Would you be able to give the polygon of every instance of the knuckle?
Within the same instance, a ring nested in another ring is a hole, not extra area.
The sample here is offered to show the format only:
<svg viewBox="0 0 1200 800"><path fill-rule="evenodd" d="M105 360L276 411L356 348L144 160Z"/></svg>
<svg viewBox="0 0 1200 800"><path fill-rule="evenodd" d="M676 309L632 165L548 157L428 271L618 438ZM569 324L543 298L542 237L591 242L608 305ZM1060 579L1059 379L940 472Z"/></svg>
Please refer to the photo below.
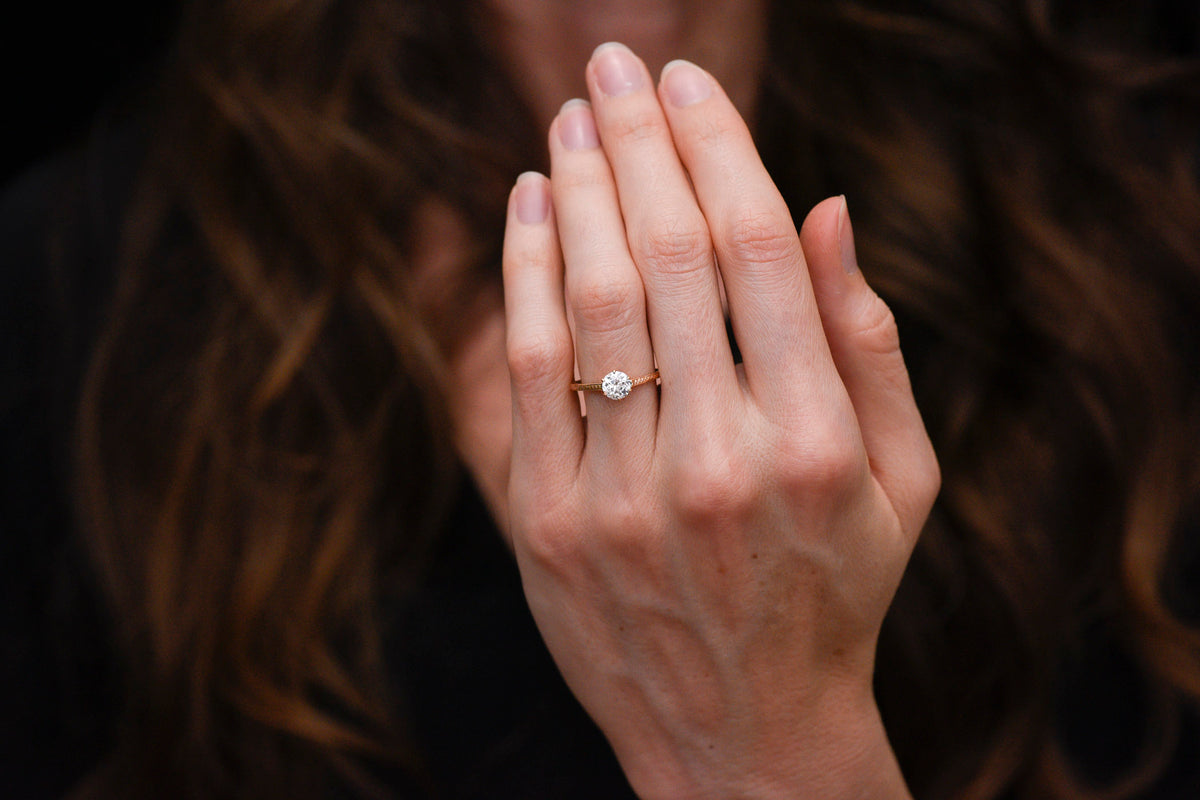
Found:
<svg viewBox="0 0 1200 800"><path fill-rule="evenodd" d="M859 317L853 336L858 349L879 355L890 356L900 352L900 341L898 328L893 312L883 299L872 293L870 298L859 313Z"/></svg>
<svg viewBox="0 0 1200 800"><path fill-rule="evenodd" d="M712 256L712 245L702 221L688 218L682 215L665 215L632 236L635 259L653 271L668 274L680 274L711 266Z"/></svg>
<svg viewBox="0 0 1200 800"><path fill-rule="evenodd" d="M543 521L529 526L522 533L521 539L526 555L539 569L552 574L566 574L572 571L581 559L582 555L578 537L567 534L559 525L547 524Z"/></svg>
<svg viewBox="0 0 1200 800"><path fill-rule="evenodd" d="M507 344L507 356L511 378L518 386L531 387L547 382L560 383L565 369L569 371L573 355L569 341L546 331L516 335L510 334Z"/></svg>
<svg viewBox="0 0 1200 800"><path fill-rule="evenodd" d="M555 255L544 242L529 236L511 235L509 241L509 269L528 271L543 274L549 271Z"/></svg>
<svg viewBox="0 0 1200 800"><path fill-rule="evenodd" d="M560 194L564 191L588 190L607 187L611 183L611 179L606 169L602 170L589 165L572 163L568 166L562 167L553 173L552 180L555 191Z"/></svg>
<svg viewBox="0 0 1200 800"><path fill-rule="evenodd" d="M520 523L513 529L514 545L519 547L528 558L541 569L556 574L565 575L577 569L586 559L588 538L580 532L577 496L568 491L556 494L541 491L512 518Z"/></svg>
<svg viewBox="0 0 1200 800"><path fill-rule="evenodd" d="M919 475L918 496L921 507L926 515L934 504L940 492L942 483L942 476L939 462L931 444L927 444L922 462L922 466L918 471Z"/></svg>
<svg viewBox="0 0 1200 800"><path fill-rule="evenodd" d="M866 474L867 466L861 443L847 432L843 426L828 423L823 425L816 425L806 431L804 437L787 439L780 449L779 479L789 492L804 496L843 497L855 491Z"/></svg>
<svg viewBox="0 0 1200 800"><path fill-rule="evenodd" d="M706 148L710 148L725 144L730 139L734 129L724 118L716 117L706 117L695 125L691 132L695 141Z"/></svg>
<svg viewBox="0 0 1200 800"><path fill-rule="evenodd" d="M917 447L911 460L904 464L889 494L894 506L899 511L901 528L913 541L919 536L926 524L940 491L941 483L940 467L931 446L927 441L924 447Z"/></svg>
<svg viewBox="0 0 1200 800"><path fill-rule="evenodd" d="M571 305L577 323L594 332L607 332L617 330L632 324L637 314L641 314L644 304L641 286L634 281L610 280L587 280L571 289Z"/></svg>
<svg viewBox="0 0 1200 800"><path fill-rule="evenodd" d="M666 124L660 113L656 113L656 109L636 109L611 120L608 124L608 131L618 139L629 142L640 142L661 136L667 136Z"/></svg>
<svg viewBox="0 0 1200 800"><path fill-rule="evenodd" d="M650 564L655 560L653 526L646 510L647 504L635 500L630 494L622 493L606 498L602 509L597 510L593 517L602 521L592 533L596 546L602 548L605 558L617 558L628 563Z"/></svg>
<svg viewBox="0 0 1200 800"><path fill-rule="evenodd" d="M796 260L801 251L799 240L790 219L785 218L775 211L766 209L747 209L732 217L725 225L723 238L726 251L737 262L747 264L766 264Z"/></svg>
<svg viewBox="0 0 1200 800"><path fill-rule="evenodd" d="M689 460L687 464L681 466L675 478L673 503L680 518L692 524L719 519L733 519L742 518L751 513L755 504L754 486L741 459L719 449Z"/></svg>

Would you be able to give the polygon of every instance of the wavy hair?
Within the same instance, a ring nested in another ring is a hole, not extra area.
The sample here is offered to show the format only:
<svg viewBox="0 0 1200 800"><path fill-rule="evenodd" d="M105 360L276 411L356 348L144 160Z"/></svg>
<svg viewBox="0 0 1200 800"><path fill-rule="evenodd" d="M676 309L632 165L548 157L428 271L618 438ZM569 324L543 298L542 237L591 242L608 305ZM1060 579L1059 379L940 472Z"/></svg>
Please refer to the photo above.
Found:
<svg viewBox="0 0 1200 800"><path fill-rule="evenodd" d="M380 654L384 588L413 585L456 473L442 388L459 326L422 306L409 267L420 208L433 201L453 207L470 230L467 277L449 293L464 311L495 284L507 189L519 171L544 164L532 118L489 49L486 13L463 1L204 0L186 11L153 116L155 136L126 226L120 280L79 401L78 496L87 544L111 605L127 688L119 743L81 794L290 797L316 795L334 778L370 792L365 762L394 761L417 776L403 737L403 698L391 697ZM769 167L797 214L831 192L848 194L865 273L897 313L919 401L942 464L945 486L881 635L876 689L891 737L915 795L928 798L1130 796L1151 783L1172 751L1182 697L1200 697L1200 637L1173 596L1183 531L1196 520L1200 282L1199 65L1168 4L1029 0L781 0L775 3L758 138ZM1103 777L1080 773L1054 712L1099 630L1105 654L1128 661L1145 690L1148 724L1137 753Z"/></svg>

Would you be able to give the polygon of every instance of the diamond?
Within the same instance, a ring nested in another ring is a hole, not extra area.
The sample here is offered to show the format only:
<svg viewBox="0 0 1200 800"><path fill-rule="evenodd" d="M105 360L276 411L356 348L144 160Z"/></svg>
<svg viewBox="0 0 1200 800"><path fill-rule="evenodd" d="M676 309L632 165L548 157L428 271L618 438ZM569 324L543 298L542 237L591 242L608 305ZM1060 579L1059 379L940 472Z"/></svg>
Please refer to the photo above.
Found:
<svg viewBox="0 0 1200 800"><path fill-rule="evenodd" d="M630 394L632 387L632 381L626 373L619 371L612 371L602 378L601 389L606 397L615 400L619 400L624 398Z"/></svg>

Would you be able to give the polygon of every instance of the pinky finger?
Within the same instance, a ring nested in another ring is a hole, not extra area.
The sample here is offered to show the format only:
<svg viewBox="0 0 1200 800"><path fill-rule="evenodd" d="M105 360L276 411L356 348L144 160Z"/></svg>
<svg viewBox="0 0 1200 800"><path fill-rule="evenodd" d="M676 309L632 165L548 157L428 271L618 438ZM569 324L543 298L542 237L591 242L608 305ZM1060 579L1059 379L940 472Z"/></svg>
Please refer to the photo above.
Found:
<svg viewBox="0 0 1200 800"><path fill-rule="evenodd" d="M525 173L518 178L509 200L503 255L507 352L513 408L513 456L510 482L536 483L540 493L561 491L573 480L583 446L583 427L577 398L568 388L573 375L574 350L565 310L563 288L563 267L547 177L537 173Z"/></svg>

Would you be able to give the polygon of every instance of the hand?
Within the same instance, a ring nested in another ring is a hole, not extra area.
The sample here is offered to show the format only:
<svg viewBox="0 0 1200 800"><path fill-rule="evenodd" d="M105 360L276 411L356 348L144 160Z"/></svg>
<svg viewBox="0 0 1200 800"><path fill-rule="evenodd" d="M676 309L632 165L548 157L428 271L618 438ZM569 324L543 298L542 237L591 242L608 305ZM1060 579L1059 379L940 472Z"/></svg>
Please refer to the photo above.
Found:
<svg viewBox="0 0 1200 800"><path fill-rule="evenodd" d="M643 797L886 797L907 795L874 703L871 681L879 627L939 486L938 467L911 394L891 314L858 272L844 200L835 197L813 209L800 235L759 159L746 126L713 77L686 62L667 65L657 92L642 62L619 44L599 48L586 69L591 103L566 104L550 129L551 177L522 175L511 196L504 259L508 354L514 414L509 499L511 533L532 614L569 685L608 737L635 790ZM582 379L594 381L615 368L636 376L661 368L661 390L640 386L622 401L588 394L586 426L569 385L576 359ZM725 332L718 272L744 362L736 367Z"/></svg>

